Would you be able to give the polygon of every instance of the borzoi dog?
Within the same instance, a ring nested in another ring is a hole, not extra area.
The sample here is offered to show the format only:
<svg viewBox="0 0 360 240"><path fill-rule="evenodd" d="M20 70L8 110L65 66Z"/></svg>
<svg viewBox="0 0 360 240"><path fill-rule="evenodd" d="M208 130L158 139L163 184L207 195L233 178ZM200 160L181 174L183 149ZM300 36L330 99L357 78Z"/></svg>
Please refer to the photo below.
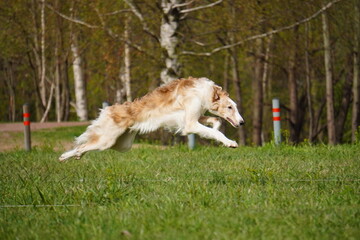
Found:
<svg viewBox="0 0 360 240"><path fill-rule="evenodd" d="M206 78L190 78L184 79L178 79L159 87L152 92L139 99L132 102L126 102L123 104L117 104L102 109L98 119L94 120L84 133L76 139L74 149L64 153L60 156L59 160L63 161L69 158L74 157L78 159L86 152L93 150L104 150L110 148L120 151L126 151L130 149L136 134L148 133L156 130L161 127L185 135L192 133L197 134L204 138L213 139L224 144L225 146L234 148L238 146L236 142L229 139L222 133L218 130L221 124L220 118L205 116L202 115L207 111L215 115L226 119L232 126L237 127L244 124L244 120L240 115L237 109L235 102L229 98L229 94L223 90L212 81Z"/></svg>

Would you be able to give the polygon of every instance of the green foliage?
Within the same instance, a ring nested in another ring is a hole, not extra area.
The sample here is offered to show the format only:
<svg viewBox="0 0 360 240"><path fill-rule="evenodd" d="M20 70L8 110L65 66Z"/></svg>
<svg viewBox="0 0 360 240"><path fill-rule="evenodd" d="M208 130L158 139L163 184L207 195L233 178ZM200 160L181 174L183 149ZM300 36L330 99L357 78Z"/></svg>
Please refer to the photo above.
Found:
<svg viewBox="0 0 360 240"><path fill-rule="evenodd" d="M360 160L357 145L327 146L307 146L295 147L283 145L277 148L269 144L261 148L246 147L235 149L228 149L221 147L199 147L191 152L184 146L161 148L151 145L140 145L126 153L119 153L111 150L87 153L80 161L73 160L63 163L56 161L60 153L47 148L38 148L31 152L17 151L0 154L0 239L126 239L130 233L135 239L327 239L357 239L360 235L359 186ZM48 136L49 131L42 131L37 137L46 141L51 138L68 139L77 134L72 130L61 129L52 133L52 137ZM17 205L28 205L23 207Z"/></svg>

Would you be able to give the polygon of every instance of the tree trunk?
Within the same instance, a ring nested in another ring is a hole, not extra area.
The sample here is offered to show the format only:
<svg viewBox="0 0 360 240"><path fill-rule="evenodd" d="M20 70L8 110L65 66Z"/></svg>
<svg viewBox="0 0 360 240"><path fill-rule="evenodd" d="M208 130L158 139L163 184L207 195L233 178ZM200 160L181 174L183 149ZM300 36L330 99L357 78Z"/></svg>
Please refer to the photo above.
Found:
<svg viewBox="0 0 360 240"><path fill-rule="evenodd" d="M55 81L55 102L56 114L56 118L57 122L61 122L62 118L61 103L61 94L60 67L60 63L58 54L58 44L55 44L55 77L54 75Z"/></svg>
<svg viewBox="0 0 360 240"><path fill-rule="evenodd" d="M76 109L77 115L80 121L84 121L88 120L87 102L86 95L86 87L82 65L82 61L77 40L77 39L74 33L72 35L71 49L73 56L73 69L74 79L75 91L76 105Z"/></svg>
<svg viewBox="0 0 360 240"><path fill-rule="evenodd" d="M55 65L55 71L54 75L55 81L55 104L56 116L56 120L57 122L61 122L62 121L62 117L61 92L61 67L60 58L59 47L60 49L59 39L61 36L56 31L56 36L54 49Z"/></svg>
<svg viewBox="0 0 360 240"><path fill-rule="evenodd" d="M42 71L41 55L40 42L39 38L40 36L39 31L41 23L38 22L38 1L34 0L32 0L31 3L31 10L30 10L32 22L33 29L31 30L35 33L33 34L32 35L32 43L34 44L30 44L31 51L33 55L34 61L32 61L31 54L28 54L28 56L29 62L32 67L34 71L35 86L36 92L37 97L35 101L36 102L35 107L36 105L35 113L36 111L35 118L32 120L40 120L41 113L42 114L45 110L45 106L43 103L40 90Z"/></svg>
<svg viewBox="0 0 360 240"><path fill-rule="evenodd" d="M232 74L233 82L235 90L236 96L236 101L239 112L242 113L243 111L242 105L241 90L241 86L239 73L238 66L238 61L236 51L235 49L232 49L231 61L232 63ZM245 145L246 143L246 137L245 130L243 127L239 127L237 131L238 131L239 140L239 144L241 145Z"/></svg>
<svg viewBox="0 0 360 240"><path fill-rule="evenodd" d="M229 66L229 54L226 53L224 62L223 75L223 89L228 92L229 86L229 79L228 74L229 68L228 70Z"/></svg>
<svg viewBox="0 0 360 240"><path fill-rule="evenodd" d="M253 116L253 143L257 146L261 146L262 144L262 125L263 109L263 105L262 72L262 61L260 57L262 52L262 39L257 39L255 42L256 46L255 47L255 64L254 69L253 92L254 101Z"/></svg>
<svg viewBox="0 0 360 240"><path fill-rule="evenodd" d="M306 83L306 89L307 103L309 111L309 126L308 141L311 143L313 140L314 120L313 109L312 103L311 86L310 66L309 61L309 24L311 23L306 23L305 27L306 37L305 61L305 65Z"/></svg>
<svg viewBox="0 0 360 240"><path fill-rule="evenodd" d="M131 65L130 59L131 61L130 51L130 47L127 43L126 41L130 41L129 28L129 16L126 16L125 22L124 37L125 41L124 45L124 63L121 70L121 76L120 76L122 83L122 85L125 90L126 96L126 100L130 102L131 100L132 102L131 85L131 77L130 72L131 74L131 68L130 63Z"/></svg>
<svg viewBox="0 0 360 240"><path fill-rule="evenodd" d="M352 91L353 95L352 116L352 143L356 142L357 138L357 134L359 134L360 112L360 94L359 71L360 66L359 61L359 52L360 30L360 15L359 2L355 0L354 3L354 29L353 62L353 86Z"/></svg>
<svg viewBox="0 0 360 240"><path fill-rule="evenodd" d="M55 71L54 75L55 83L55 100L56 120L57 122L61 122L62 120L61 89L61 72L60 47L61 47L60 40L62 38L60 29L61 21L60 16L56 16L56 21L57 25L54 31L55 37L54 55L55 59ZM55 8L58 9L59 1L60 0L56 0L55 3Z"/></svg>
<svg viewBox="0 0 360 240"><path fill-rule="evenodd" d="M327 119L328 142L331 146L336 144L335 123L334 105L333 88L332 65L331 60L330 36L327 16L325 11L322 14L323 42L324 40L324 60L325 64L326 84L326 97Z"/></svg>
<svg viewBox="0 0 360 240"><path fill-rule="evenodd" d="M161 8L163 12L161 28L160 29L160 43L163 50L163 57L165 62L165 66L161 72L161 82L164 84L169 82L180 77L180 65L178 59L178 31L180 19L180 13L178 7L172 7L183 2L180 0L161 0Z"/></svg>
<svg viewBox="0 0 360 240"><path fill-rule="evenodd" d="M60 66L62 66L61 70L63 78L62 77L63 84L62 82L63 88L61 101L62 111L62 116L63 116L62 120L64 121L68 121L70 113L70 105L71 97L69 83L69 78L68 71L69 65L67 57L64 62L65 63Z"/></svg>
<svg viewBox="0 0 360 240"><path fill-rule="evenodd" d="M270 85L271 67L269 62L271 49L273 35L271 35L264 41L266 44L265 53L263 65L262 83L263 95L263 105L264 103L263 109L264 113L263 114L263 118L267 119L271 119L272 114L270 105L266 104L271 102L270 97ZM270 121L265 121L262 128L268 129L272 129L272 122ZM266 137L268 136L264 135L264 131L262 131L262 142L263 142L267 141Z"/></svg>
<svg viewBox="0 0 360 240"><path fill-rule="evenodd" d="M45 0L41 0L40 3L41 1L41 66L40 81L39 85L40 91L41 101L43 106L45 107L46 105L46 79L46 65L45 46Z"/></svg>
<svg viewBox="0 0 360 240"><path fill-rule="evenodd" d="M263 98L264 98L266 102L269 95L268 92L269 80L268 82L269 76L269 66L270 66L269 62L271 46L273 35L270 35L267 39L265 54L264 61L263 74L262 78L263 90Z"/></svg>
<svg viewBox="0 0 360 240"><path fill-rule="evenodd" d="M53 96L54 91L55 87L56 86L52 83L51 85L49 98L48 99L45 111L40 121L42 123L46 121L44 120L46 120L51 107Z"/></svg>
<svg viewBox="0 0 360 240"><path fill-rule="evenodd" d="M12 63L6 60L4 60L4 69L5 67L4 76L5 82L7 86L9 97L9 108L8 106L9 119L11 122L15 122L16 113L15 90L14 75Z"/></svg>
<svg viewBox="0 0 360 240"><path fill-rule="evenodd" d="M336 141L341 144L343 136L344 132L344 128L350 105L351 99L352 84L352 80L351 76L346 76L345 82L343 88L341 103L339 109L339 111L337 115L336 128Z"/></svg>
<svg viewBox="0 0 360 240"><path fill-rule="evenodd" d="M295 74L296 60L296 48L295 46L291 46L289 58L288 75L289 98L290 104L289 103L290 108L290 142L295 144L299 142L298 120L299 109L298 108L298 89L297 82ZM297 34L296 31L295 34Z"/></svg>

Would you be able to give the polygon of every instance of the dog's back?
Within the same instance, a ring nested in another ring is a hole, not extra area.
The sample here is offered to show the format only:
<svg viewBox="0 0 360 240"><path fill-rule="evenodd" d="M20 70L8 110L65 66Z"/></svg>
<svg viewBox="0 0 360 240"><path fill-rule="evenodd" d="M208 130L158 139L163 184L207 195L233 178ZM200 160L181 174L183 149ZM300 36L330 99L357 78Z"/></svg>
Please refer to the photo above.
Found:
<svg viewBox="0 0 360 240"><path fill-rule="evenodd" d="M208 80L208 84L205 79L191 78L175 80L165 85L161 86L139 99L134 100L134 102L122 104L123 105L117 104L108 108L112 119L122 127L130 128L134 131L138 131L142 133L152 132L160 127L164 127L173 130L180 130L183 124L186 105L189 99L197 98L201 98L207 85L213 83Z"/></svg>

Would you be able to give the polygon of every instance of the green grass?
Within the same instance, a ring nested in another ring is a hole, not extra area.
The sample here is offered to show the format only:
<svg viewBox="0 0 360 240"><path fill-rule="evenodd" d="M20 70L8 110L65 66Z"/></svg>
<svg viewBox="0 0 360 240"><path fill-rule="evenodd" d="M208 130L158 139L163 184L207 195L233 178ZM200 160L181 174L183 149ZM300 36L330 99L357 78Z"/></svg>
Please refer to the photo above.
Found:
<svg viewBox="0 0 360 240"><path fill-rule="evenodd" d="M63 143L68 145L73 141L75 137L80 135L86 128L86 126L78 126L76 127L62 127L50 129L44 129L31 132L31 136L32 146L36 148L40 148L44 150L46 149L54 149L52 148L60 149L64 149ZM21 130L21 132L5 132L7 133L0 132L0 144L6 144L12 146L11 148L14 149L14 148L18 150L23 149L24 143L24 134Z"/></svg>
<svg viewBox="0 0 360 240"><path fill-rule="evenodd" d="M191 152L184 145L163 149L147 144L126 153L118 153L113 151L91 152L78 161L73 160L63 163L56 161L61 152L54 152L50 147L38 148L31 152L15 151L0 154L0 239L202 239L360 239L360 162L359 145L327 146L274 147L270 145L261 148L245 147L234 149L228 149L221 147L199 147ZM74 133L55 130L52 134L42 133L46 139L71 139ZM34 205L26 207L12 207L8 205ZM49 207L35 205L69 205ZM125 235L124 231L130 232L131 236Z"/></svg>

